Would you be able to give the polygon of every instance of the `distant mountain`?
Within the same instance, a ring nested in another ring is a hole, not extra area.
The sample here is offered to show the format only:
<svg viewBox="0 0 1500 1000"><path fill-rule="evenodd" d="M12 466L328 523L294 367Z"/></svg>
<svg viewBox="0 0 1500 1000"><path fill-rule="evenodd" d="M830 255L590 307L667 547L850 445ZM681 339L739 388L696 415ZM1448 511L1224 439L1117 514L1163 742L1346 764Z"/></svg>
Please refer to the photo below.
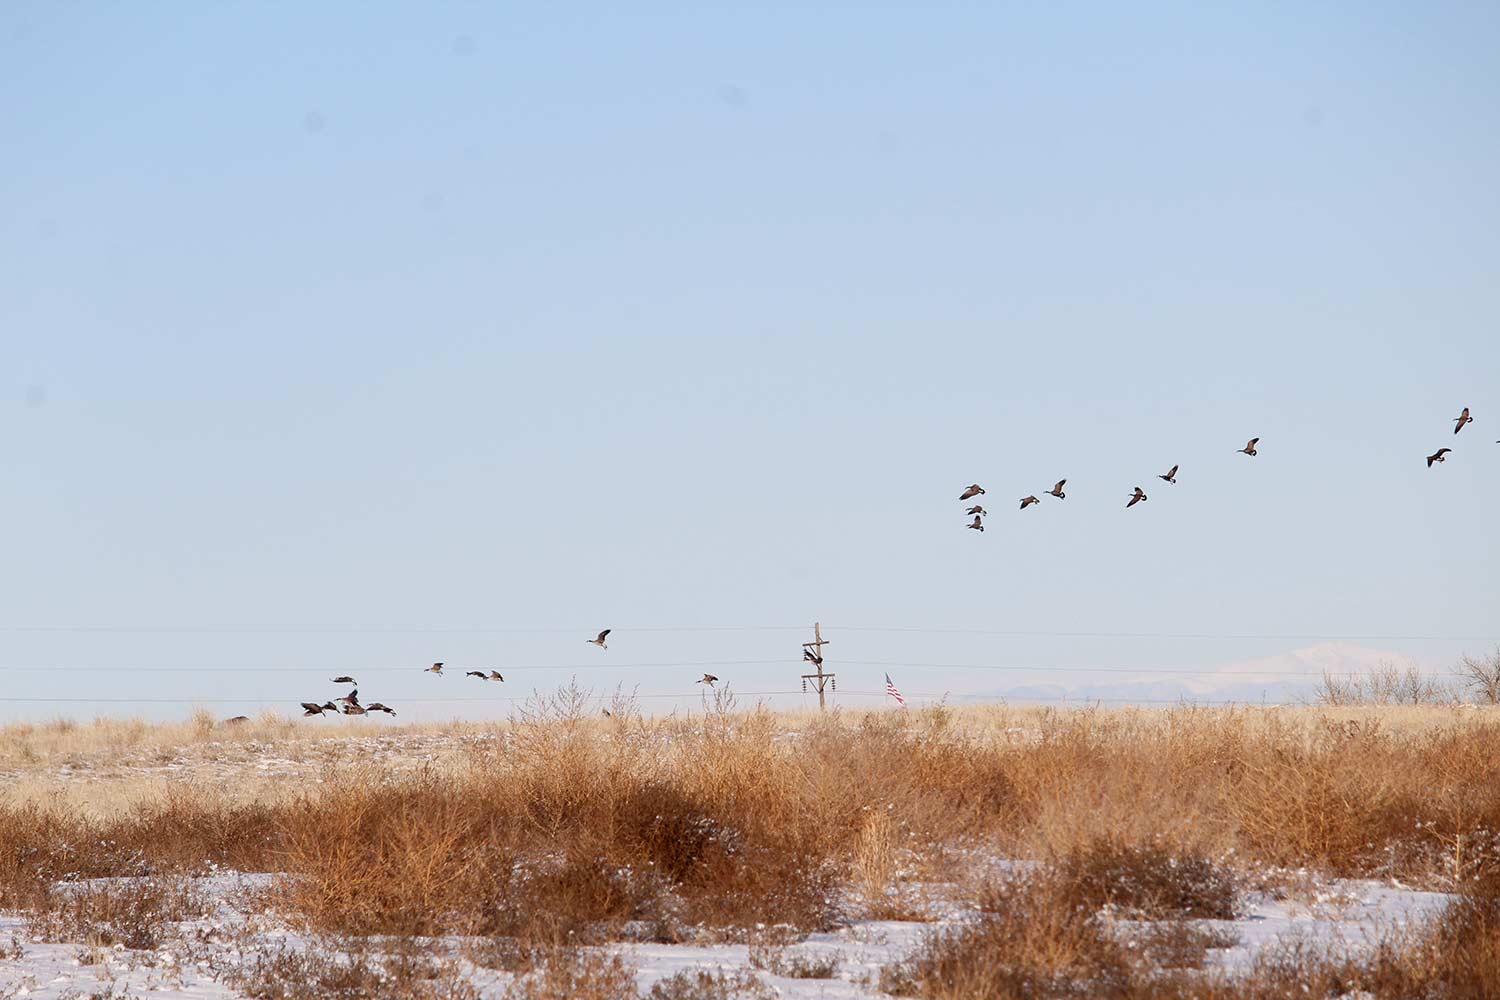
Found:
<svg viewBox="0 0 1500 1000"><path fill-rule="evenodd" d="M1069 675L1070 682L1034 683L1007 688L985 695L1018 702L1039 701L1049 702L1098 700L1114 703L1158 703L1184 701L1234 701L1252 703L1300 703L1314 700L1325 672L1338 675L1365 674L1388 663L1402 669L1415 664L1426 671L1432 669L1402 654L1345 643L1324 643L1264 658L1205 667L1201 672L1164 674L1143 672L1135 676L1117 674L1090 680L1086 674Z"/></svg>

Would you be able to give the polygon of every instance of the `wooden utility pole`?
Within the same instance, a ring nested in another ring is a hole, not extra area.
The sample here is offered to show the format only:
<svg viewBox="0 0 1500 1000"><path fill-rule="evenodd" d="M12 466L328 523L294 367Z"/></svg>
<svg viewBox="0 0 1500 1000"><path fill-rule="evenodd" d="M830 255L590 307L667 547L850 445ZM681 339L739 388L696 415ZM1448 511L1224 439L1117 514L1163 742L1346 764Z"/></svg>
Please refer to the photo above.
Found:
<svg viewBox="0 0 1500 1000"><path fill-rule="evenodd" d="M823 661L822 648L830 642L821 638L820 623L814 623L815 641L803 643L804 659L814 663L816 673L802 675L803 688L806 692L808 680L813 681L818 695L820 711L826 711L825 686L830 686L836 692L835 674L823 672Z"/></svg>

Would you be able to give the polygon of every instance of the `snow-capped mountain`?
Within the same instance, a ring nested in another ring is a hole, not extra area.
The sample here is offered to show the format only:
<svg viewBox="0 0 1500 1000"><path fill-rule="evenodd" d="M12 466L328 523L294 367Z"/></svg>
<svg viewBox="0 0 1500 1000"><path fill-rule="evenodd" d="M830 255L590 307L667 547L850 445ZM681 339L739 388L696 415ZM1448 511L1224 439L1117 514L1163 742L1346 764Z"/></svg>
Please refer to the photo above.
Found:
<svg viewBox="0 0 1500 1000"><path fill-rule="evenodd" d="M1278 703L1312 701L1325 673L1337 676L1366 675L1378 668L1390 665L1402 670L1414 665L1427 672L1434 668L1402 654L1345 643L1323 643L1264 658L1205 666L1202 670L1178 673L1114 674L1092 678L1087 674L1071 674L1057 683L1032 683L1008 688L994 693L1011 701L1100 700L1114 702L1232 701Z"/></svg>

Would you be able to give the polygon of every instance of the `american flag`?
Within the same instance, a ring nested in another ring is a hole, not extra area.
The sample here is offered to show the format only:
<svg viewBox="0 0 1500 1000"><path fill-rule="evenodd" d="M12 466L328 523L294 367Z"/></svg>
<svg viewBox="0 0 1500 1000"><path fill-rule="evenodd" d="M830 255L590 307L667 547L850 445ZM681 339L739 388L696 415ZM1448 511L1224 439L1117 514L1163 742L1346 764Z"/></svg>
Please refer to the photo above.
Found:
<svg viewBox="0 0 1500 1000"><path fill-rule="evenodd" d="M885 677L887 695L895 700L903 709L906 705L905 699L894 684L887 673Z"/></svg>

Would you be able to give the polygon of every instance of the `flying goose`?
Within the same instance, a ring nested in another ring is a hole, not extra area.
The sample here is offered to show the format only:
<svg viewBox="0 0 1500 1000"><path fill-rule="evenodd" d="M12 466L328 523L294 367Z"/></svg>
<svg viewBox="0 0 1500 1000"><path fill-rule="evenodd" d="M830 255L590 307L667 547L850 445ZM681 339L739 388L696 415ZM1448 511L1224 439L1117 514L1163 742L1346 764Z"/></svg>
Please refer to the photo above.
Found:
<svg viewBox="0 0 1500 1000"><path fill-rule="evenodd" d="M1174 465L1167 474L1157 476L1161 479L1171 484L1176 484L1176 477L1179 467L1178 465Z"/></svg>
<svg viewBox="0 0 1500 1000"><path fill-rule="evenodd" d="M713 675L708 673L704 673L702 679L698 683L712 686L720 679Z"/></svg>
<svg viewBox="0 0 1500 1000"><path fill-rule="evenodd" d="M1066 495L1063 490L1063 487L1068 480L1064 479L1058 481L1051 490L1045 492L1059 499L1064 499Z"/></svg>
<svg viewBox="0 0 1500 1000"><path fill-rule="evenodd" d="M357 684L358 682L351 676L343 675L331 679L331 683L344 683Z"/></svg>
<svg viewBox="0 0 1500 1000"><path fill-rule="evenodd" d="M811 649L804 648L803 655L803 659L816 665L821 665L823 658Z"/></svg>
<svg viewBox="0 0 1500 1000"><path fill-rule="evenodd" d="M395 710L383 704L384 703L372 703L365 708L370 712L382 712L394 716L396 715Z"/></svg>
<svg viewBox="0 0 1500 1000"><path fill-rule="evenodd" d="M350 693L335 700L343 704L347 707L351 706L356 708L359 705L357 696L358 692L357 688L351 690Z"/></svg>
<svg viewBox="0 0 1500 1000"><path fill-rule="evenodd" d="M425 672L430 672L439 675L443 674L444 662L435 662L429 668L425 668Z"/></svg>
<svg viewBox="0 0 1500 1000"><path fill-rule="evenodd" d="M588 642L596 645L603 649L607 649L606 640L612 629L605 629L599 633L597 637L593 639L585 640Z"/></svg>
<svg viewBox="0 0 1500 1000"><path fill-rule="evenodd" d="M240 715L223 720L223 725L236 726L246 724L250 722L249 716Z"/></svg>
<svg viewBox="0 0 1500 1000"><path fill-rule="evenodd" d="M982 506L976 505L967 509L965 513L969 515L987 515L987 511Z"/></svg>
<svg viewBox="0 0 1500 1000"><path fill-rule="evenodd" d="M482 680L486 680L486 674L482 671L468 671L464 676L475 676Z"/></svg>
<svg viewBox="0 0 1500 1000"><path fill-rule="evenodd" d="M973 521L966 526L969 528L983 532L985 529L980 515L975 515Z"/></svg>
<svg viewBox="0 0 1500 1000"><path fill-rule="evenodd" d="M346 704L343 709L344 715L364 715L368 712L365 708L356 704Z"/></svg>
<svg viewBox="0 0 1500 1000"><path fill-rule="evenodd" d="M1445 454L1451 452L1452 449L1444 447L1437 450L1433 455L1427 456L1426 462L1429 469L1435 463L1440 463L1445 462Z"/></svg>
<svg viewBox="0 0 1500 1000"><path fill-rule="evenodd" d="M1039 499L1034 494L1020 499L1020 509L1023 510L1031 505L1040 503Z"/></svg>
<svg viewBox="0 0 1500 1000"><path fill-rule="evenodd" d="M503 676L497 670L491 670L486 680L502 682L504 681Z"/></svg>
<svg viewBox="0 0 1500 1000"><path fill-rule="evenodd" d="M306 717L319 716L328 711L332 711L337 712L338 708L333 702L330 701L320 705L315 703L300 703Z"/></svg>
<svg viewBox="0 0 1500 1000"><path fill-rule="evenodd" d="M1132 496L1127 504L1127 509L1137 503L1148 499L1147 495L1137 485Z"/></svg>
<svg viewBox="0 0 1500 1000"><path fill-rule="evenodd" d="M1468 407L1464 407L1459 417L1455 418L1456 425L1454 432L1455 436L1461 430L1466 423L1472 422L1473 418L1470 415L1470 411Z"/></svg>
<svg viewBox="0 0 1500 1000"><path fill-rule="evenodd" d="M1243 453L1253 457L1258 454L1256 448L1259 438L1251 438L1244 448L1238 450L1238 453Z"/></svg>
<svg viewBox="0 0 1500 1000"><path fill-rule="evenodd" d="M981 495L986 492L982 487L977 484L973 484L964 490L958 499L963 500L968 500L977 495Z"/></svg>

